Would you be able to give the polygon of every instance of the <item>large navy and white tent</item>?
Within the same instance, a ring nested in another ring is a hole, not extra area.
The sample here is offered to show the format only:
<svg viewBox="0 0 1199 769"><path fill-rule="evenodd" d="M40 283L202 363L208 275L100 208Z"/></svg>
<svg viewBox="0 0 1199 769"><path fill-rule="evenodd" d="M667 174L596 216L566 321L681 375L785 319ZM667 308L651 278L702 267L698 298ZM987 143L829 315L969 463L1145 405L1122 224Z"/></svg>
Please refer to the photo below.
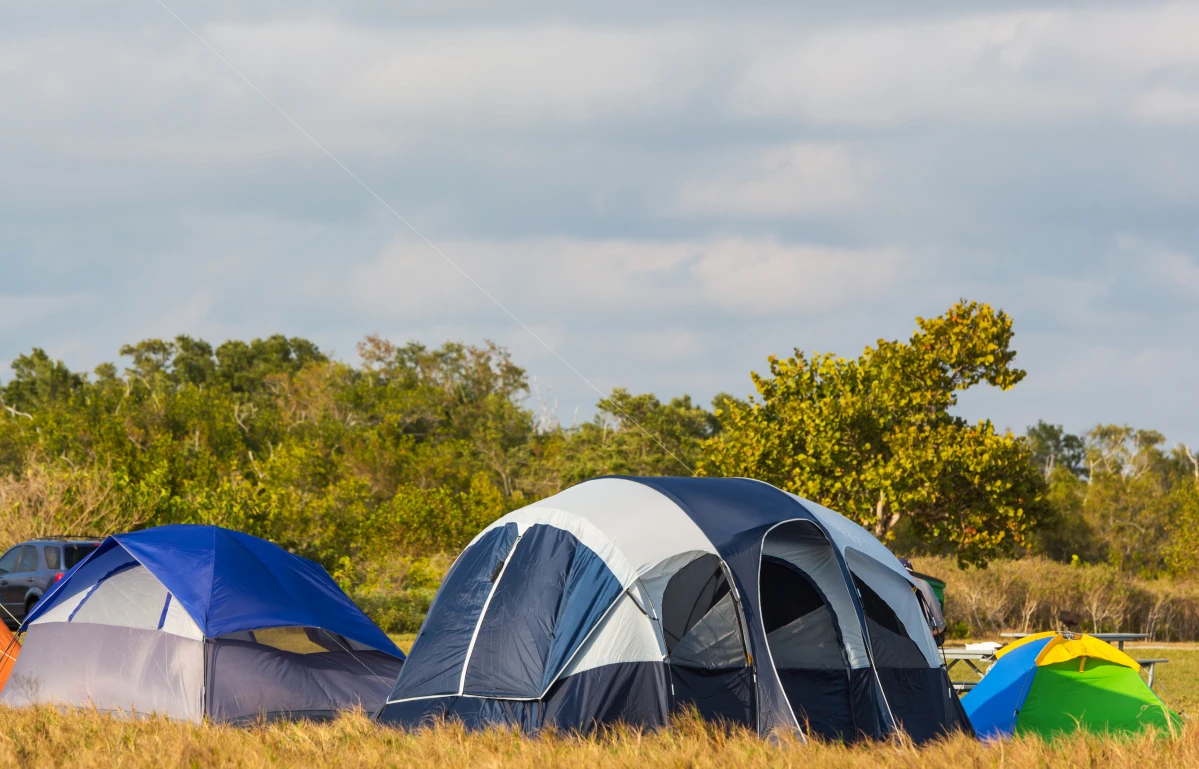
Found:
<svg viewBox="0 0 1199 769"><path fill-rule="evenodd" d="M881 738L901 727L917 741L970 726L949 682L912 580L896 558L864 529L832 511L758 481L742 479L612 477L585 482L501 518L478 535L455 562L440 589L379 720L412 728L440 716L460 719L470 727L504 723L532 731L548 726L581 731L617 721L652 727L665 725L671 713L693 706L703 715L749 726L764 735L779 729L799 729L832 738Z"/></svg>
<svg viewBox="0 0 1199 769"><path fill-rule="evenodd" d="M132 713L160 713L186 720L236 721L287 716L324 717L350 707L379 708L403 665L403 652L347 597L320 565L252 536L212 526L172 525L109 537L57 584L26 618L24 646L0 699L6 705L53 703Z"/></svg>

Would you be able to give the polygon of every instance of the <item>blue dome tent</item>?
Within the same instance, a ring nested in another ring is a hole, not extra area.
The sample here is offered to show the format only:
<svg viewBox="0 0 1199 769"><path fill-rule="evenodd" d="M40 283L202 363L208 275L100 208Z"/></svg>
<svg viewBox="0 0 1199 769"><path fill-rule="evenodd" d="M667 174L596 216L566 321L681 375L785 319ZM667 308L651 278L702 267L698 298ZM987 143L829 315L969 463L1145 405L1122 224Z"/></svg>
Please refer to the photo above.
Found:
<svg viewBox="0 0 1199 769"><path fill-rule="evenodd" d="M110 537L62 579L25 620L25 644L0 701L13 706L45 702L135 713L161 712L177 719L231 721L292 716L325 717L349 707L378 708L404 662L402 652L339 588L321 566L256 537L212 526L170 525Z"/></svg>
<svg viewBox="0 0 1199 769"><path fill-rule="evenodd" d="M867 531L830 510L760 482L746 479L672 478L605 478L589 481L505 516L481 532L456 560L437 595L379 720L409 728L443 717L459 719L472 728L501 723L532 731L548 726L581 731L616 721L652 727L665 725L672 713L693 706L705 717L744 725L764 735L778 729L799 729L833 739L881 738L902 727L918 742L970 726L952 690L912 579L894 556Z"/></svg>

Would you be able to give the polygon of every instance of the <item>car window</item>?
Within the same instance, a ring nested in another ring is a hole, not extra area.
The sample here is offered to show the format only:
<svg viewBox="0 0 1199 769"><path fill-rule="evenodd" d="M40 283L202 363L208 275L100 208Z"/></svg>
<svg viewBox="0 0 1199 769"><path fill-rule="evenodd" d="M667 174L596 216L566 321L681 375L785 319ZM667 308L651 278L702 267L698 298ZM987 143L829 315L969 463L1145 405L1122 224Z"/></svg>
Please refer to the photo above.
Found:
<svg viewBox="0 0 1199 769"><path fill-rule="evenodd" d="M26 545L23 549L17 569L18 572L32 572L38 570L37 557L37 548L31 545Z"/></svg>
<svg viewBox="0 0 1199 769"><path fill-rule="evenodd" d="M0 559L0 573L10 573L15 571L19 557L23 549L19 546L11 549Z"/></svg>
<svg viewBox="0 0 1199 769"><path fill-rule="evenodd" d="M46 567L50 570L58 570L61 565L61 550L56 546L44 546L43 551Z"/></svg>
<svg viewBox="0 0 1199 769"><path fill-rule="evenodd" d="M99 543L84 543L80 544L74 544L65 546L65 568L70 569L72 568L98 547Z"/></svg>

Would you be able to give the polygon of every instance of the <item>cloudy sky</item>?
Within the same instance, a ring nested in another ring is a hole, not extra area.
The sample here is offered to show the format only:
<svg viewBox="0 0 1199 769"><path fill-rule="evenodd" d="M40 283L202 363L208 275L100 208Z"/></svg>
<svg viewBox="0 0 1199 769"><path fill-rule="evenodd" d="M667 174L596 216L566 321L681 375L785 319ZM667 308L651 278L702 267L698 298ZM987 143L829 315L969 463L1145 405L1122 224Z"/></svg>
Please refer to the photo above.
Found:
<svg viewBox="0 0 1199 769"><path fill-rule="evenodd" d="M1199 342L1199 7L1192 3L982 2L839 3L591 2L437 0L316 3L309 0L163 0L169 8L409 222L597 386L709 397L721 390L744 394L768 355L798 348L852 354L879 337L907 337L917 315L936 315L961 296L995 303L1014 315L1025 382L1009 393L969 393L960 411L1020 430L1041 417L1079 431L1108 420L1161 429L1173 440L1199 441ZM319 149L154 0L0 3L0 360L40 345L79 371L113 358L122 343L186 333L216 342L280 332L308 337L347 360L366 333L427 342L494 339L511 347L566 422L592 411L595 393Z"/></svg>

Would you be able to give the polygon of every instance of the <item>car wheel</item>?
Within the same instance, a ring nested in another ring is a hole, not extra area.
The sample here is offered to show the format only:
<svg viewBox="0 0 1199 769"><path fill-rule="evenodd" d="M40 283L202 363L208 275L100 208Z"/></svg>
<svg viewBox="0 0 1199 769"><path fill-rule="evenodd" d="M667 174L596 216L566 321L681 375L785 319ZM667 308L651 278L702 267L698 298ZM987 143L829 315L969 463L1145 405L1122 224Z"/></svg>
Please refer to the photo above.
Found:
<svg viewBox="0 0 1199 769"><path fill-rule="evenodd" d="M23 614L23 619L27 619L34 607L37 603L39 599L35 597L30 599L26 601L24 616Z"/></svg>

